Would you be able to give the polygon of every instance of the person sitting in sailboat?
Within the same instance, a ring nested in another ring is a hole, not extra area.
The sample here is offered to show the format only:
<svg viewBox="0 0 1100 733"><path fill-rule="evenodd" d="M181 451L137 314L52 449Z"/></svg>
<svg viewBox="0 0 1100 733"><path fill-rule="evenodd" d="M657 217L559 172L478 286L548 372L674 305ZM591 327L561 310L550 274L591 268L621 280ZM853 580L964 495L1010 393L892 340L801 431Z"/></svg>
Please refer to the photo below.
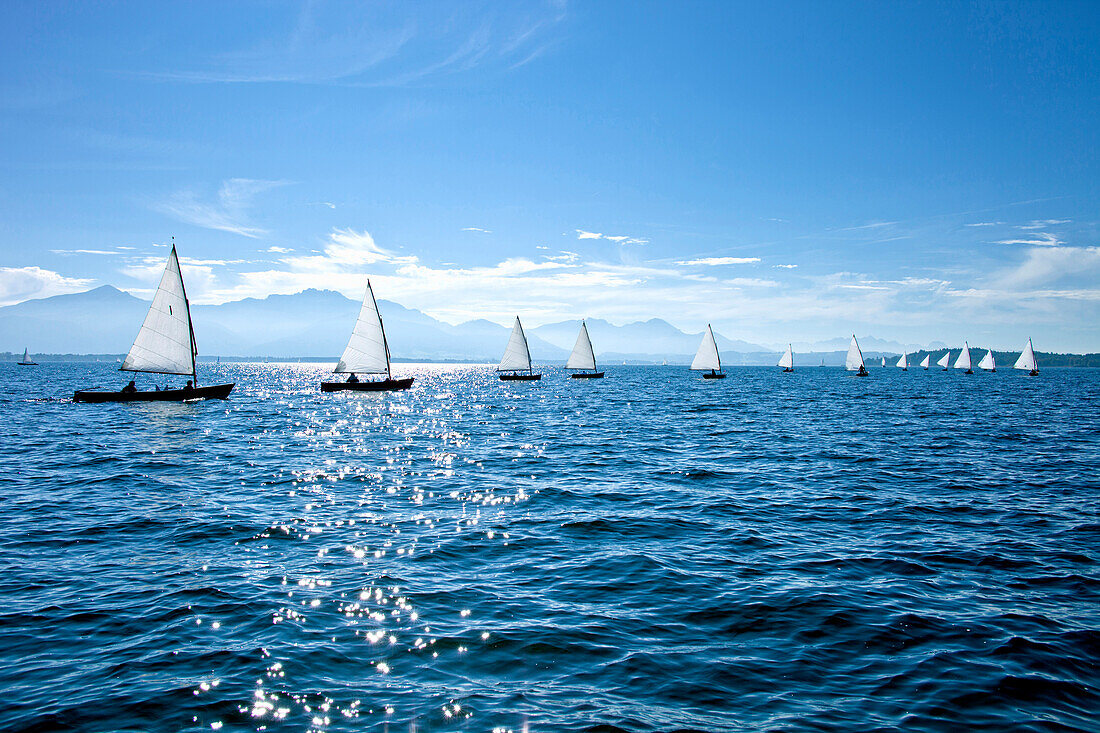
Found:
<svg viewBox="0 0 1100 733"><path fill-rule="evenodd" d="M861 364L857 373L857 376L867 376L868 374L864 365Z"/></svg>
<svg viewBox="0 0 1100 733"><path fill-rule="evenodd" d="M348 383L357 383L360 381L357 377L355 373L351 373L346 381Z"/></svg>
<svg viewBox="0 0 1100 733"><path fill-rule="evenodd" d="M184 387L184 391L189 391L193 389L193 384L192 380L187 380L187 381Z"/></svg>
<svg viewBox="0 0 1100 733"><path fill-rule="evenodd" d="M124 394L131 394L137 392L136 384L134 380L130 380L130 382L126 386L122 388L121 392Z"/></svg>

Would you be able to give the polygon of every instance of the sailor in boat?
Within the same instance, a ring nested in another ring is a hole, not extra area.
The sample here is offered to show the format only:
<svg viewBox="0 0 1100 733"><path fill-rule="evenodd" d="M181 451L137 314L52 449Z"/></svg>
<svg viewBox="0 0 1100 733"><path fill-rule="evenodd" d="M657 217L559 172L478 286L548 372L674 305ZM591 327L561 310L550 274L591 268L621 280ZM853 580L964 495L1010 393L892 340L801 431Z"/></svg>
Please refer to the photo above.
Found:
<svg viewBox="0 0 1100 733"><path fill-rule="evenodd" d="M357 383L360 381L356 375L355 373L351 373L346 381L348 383Z"/></svg>
<svg viewBox="0 0 1100 733"><path fill-rule="evenodd" d="M187 380L187 381L184 387L184 391L191 391L193 388L193 384L192 380Z"/></svg>
<svg viewBox="0 0 1100 733"><path fill-rule="evenodd" d="M860 365L859 369L857 373L857 376L866 376L869 374L868 373L864 365Z"/></svg>
<svg viewBox="0 0 1100 733"><path fill-rule="evenodd" d="M121 392L124 394L131 394L137 392L136 384L134 380L130 380L126 386L122 388Z"/></svg>

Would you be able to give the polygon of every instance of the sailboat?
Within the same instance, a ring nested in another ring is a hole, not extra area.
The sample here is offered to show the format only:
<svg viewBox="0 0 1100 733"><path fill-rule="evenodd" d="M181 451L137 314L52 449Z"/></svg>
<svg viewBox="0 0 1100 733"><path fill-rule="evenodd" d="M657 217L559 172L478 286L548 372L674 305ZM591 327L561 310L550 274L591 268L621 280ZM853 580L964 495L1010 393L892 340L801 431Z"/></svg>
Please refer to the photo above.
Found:
<svg viewBox="0 0 1100 733"><path fill-rule="evenodd" d="M27 347L25 351L21 361L17 362L18 365L23 366L28 366L37 365L37 363L30 360Z"/></svg>
<svg viewBox="0 0 1100 733"><path fill-rule="evenodd" d="M542 375L533 372L529 347L519 318L517 315L511 335L504 354L497 370L500 374L500 379L504 381L531 381L540 380Z"/></svg>
<svg viewBox="0 0 1100 733"><path fill-rule="evenodd" d="M1037 362L1030 337L1024 349L1014 365L1014 369L1029 370L1029 376L1037 376L1039 372L1037 366Z"/></svg>
<svg viewBox="0 0 1100 733"><path fill-rule="evenodd" d="M907 371L908 365L907 354L903 352L903 353L896 364L896 367L900 368L904 371Z"/></svg>
<svg viewBox="0 0 1100 733"><path fill-rule="evenodd" d="M992 372L996 372L996 362L992 351L989 349L986 354L979 363L979 368Z"/></svg>
<svg viewBox="0 0 1100 733"><path fill-rule="evenodd" d="M928 370L930 366L930 361L931 359L930 354L927 354L923 360L921 361L920 365L923 369Z"/></svg>
<svg viewBox="0 0 1100 733"><path fill-rule="evenodd" d="M825 361L823 357L819 366L821 367L825 367Z"/></svg>
<svg viewBox="0 0 1100 733"><path fill-rule="evenodd" d="M856 371L858 376L866 376L868 375L862 354L857 342L855 335L853 335L845 361L845 366L848 371Z"/></svg>
<svg viewBox="0 0 1100 733"><path fill-rule="evenodd" d="M942 367L943 372L949 370L950 356L950 351L948 350L943 357L936 362L938 366Z"/></svg>
<svg viewBox="0 0 1100 733"><path fill-rule="evenodd" d="M584 319L581 326L574 348L567 361L566 370L584 370L582 371L573 371L570 375L573 379L586 378L604 378L604 372L597 371L596 363L592 345Z"/></svg>
<svg viewBox="0 0 1100 733"><path fill-rule="evenodd" d="M959 369L966 369L965 374L973 374L972 369L971 357L969 351L968 342L964 342L964 348L960 353L954 365L954 368Z"/></svg>
<svg viewBox="0 0 1100 733"><path fill-rule="evenodd" d="M697 352L690 366L690 370L711 370L703 375L703 379L722 379L726 376L722 371L719 353L710 323L706 329Z"/></svg>
<svg viewBox="0 0 1100 733"><path fill-rule="evenodd" d="M882 356L881 359L881 367L886 367L886 360L885 356Z"/></svg>
<svg viewBox="0 0 1100 733"><path fill-rule="evenodd" d="M74 401L91 403L145 401L186 401L202 399L227 399L235 383L198 387L196 367L197 347L174 240L162 278L140 330L119 370L126 371L187 376L191 377L184 389L170 389L151 391L139 391L130 385L118 392L109 392L81 390L74 393Z"/></svg>
<svg viewBox="0 0 1100 733"><path fill-rule="evenodd" d="M787 349L778 362L777 366L783 367L783 372L793 372L793 351L792 346L790 343Z"/></svg>
<svg viewBox="0 0 1100 733"><path fill-rule="evenodd" d="M408 389L414 381L412 377L393 379L389 350L382 321L369 279L362 306L348 343L333 373L352 375L346 382L321 382L321 392L350 391L391 391ZM359 381L356 374L384 374L385 378L378 380Z"/></svg>

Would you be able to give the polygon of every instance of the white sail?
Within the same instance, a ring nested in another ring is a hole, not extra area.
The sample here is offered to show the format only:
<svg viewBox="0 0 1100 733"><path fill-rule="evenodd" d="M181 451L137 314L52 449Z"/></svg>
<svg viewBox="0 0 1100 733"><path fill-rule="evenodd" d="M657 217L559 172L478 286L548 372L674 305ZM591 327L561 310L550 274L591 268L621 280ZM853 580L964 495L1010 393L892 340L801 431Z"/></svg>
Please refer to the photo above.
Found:
<svg viewBox="0 0 1100 733"><path fill-rule="evenodd" d="M592 344L584 321L582 320L581 327L574 347L568 359L566 369L596 370L596 364Z"/></svg>
<svg viewBox="0 0 1100 733"><path fill-rule="evenodd" d="M970 370L972 367L971 359L968 344L968 342L964 342L964 348L960 353L954 364L954 368Z"/></svg>
<svg viewBox="0 0 1100 733"><path fill-rule="evenodd" d="M881 359L881 365L882 367L886 367L886 360L884 356L882 356Z"/></svg>
<svg viewBox="0 0 1100 733"><path fill-rule="evenodd" d="M716 371L721 370L720 358L714 335L709 323L704 334L697 352L691 364L690 369L695 370L711 370Z"/></svg>
<svg viewBox="0 0 1100 733"><path fill-rule="evenodd" d="M1029 371L1037 371L1037 362L1030 337L1022 353L1015 363L1014 368Z"/></svg>
<svg viewBox="0 0 1100 733"><path fill-rule="evenodd" d="M937 364L947 370L950 362L950 351L947 351L943 357L936 362Z"/></svg>
<svg viewBox="0 0 1100 733"><path fill-rule="evenodd" d="M903 369L907 369L908 365L907 354L903 353L895 366Z"/></svg>
<svg viewBox="0 0 1100 733"><path fill-rule="evenodd" d="M528 345L519 317L517 316L508 344L497 371L510 371L531 370L531 359Z"/></svg>
<svg viewBox="0 0 1100 733"><path fill-rule="evenodd" d="M995 358L991 350L987 350L987 354L983 357L979 363L979 368L986 370L995 371L996 367Z"/></svg>
<svg viewBox="0 0 1100 733"><path fill-rule="evenodd" d="M857 371L864 366L864 360L855 336L853 335L846 358L845 363L846 369L850 371Z"/></svg>
<svg viewBox="0 0 1100 733"><path fill-rule="evenodd" d="M334 371L334 373L391 374L388 348L381 319L369 279L360 312L347 345Z"/></svg>
<svg viewBox="0 0 1100 733"><path fill-rule="evenodd" d="M28 363L29 361L29 356L28 351L29 353L29 348L25 348L25 351L22 359L23 363Z"/></svg>
<svg viewBox="0 0 1100 733"><path fill-rule="evenodd" d="M195 375L195 357L197 353L192 330L188 304L176 252L173 245L160 283L143 324L120 370L185 375Z"/></svg>
<svg viewBox="0 0 1100 733"><path fill-rule="evenodd" d="M919 365L925 369L928 369L930 365L930 354L928 354L922 361Z"/></svg>
<svg viewBox="0 0 1100 733"><path fill-rule="evenodd" d="M793 369L793 352L792 347L789 343L788 348L779 361L777 365L786 369Z"/></svg>

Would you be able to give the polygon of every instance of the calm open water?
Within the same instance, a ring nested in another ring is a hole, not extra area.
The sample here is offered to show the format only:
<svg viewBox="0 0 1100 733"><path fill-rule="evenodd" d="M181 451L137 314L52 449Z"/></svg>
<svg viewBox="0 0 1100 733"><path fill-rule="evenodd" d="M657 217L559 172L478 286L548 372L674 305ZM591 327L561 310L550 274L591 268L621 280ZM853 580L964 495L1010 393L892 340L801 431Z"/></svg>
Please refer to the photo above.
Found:
<svg viewBox="0 0 1100 733"><path fill-rule="evenodd" d="M228 403L81 406L68 401L75 387L119 387L125 380L110 364L52 364L30 369L4 363L0 489L0 730L520 731L567 730L1099 730L1100 704L1100 370L1046 369L1037 379L1006 369L991 375L874 368L866 380L833 368L733 368L725 381L707 383L680 367L608 367L603 381L569 380L552 368L541 383L500 383L488 367L399 365L418 379L407 393L321 395L322 365L206 365L202 382L238 381Z"/></svg>

